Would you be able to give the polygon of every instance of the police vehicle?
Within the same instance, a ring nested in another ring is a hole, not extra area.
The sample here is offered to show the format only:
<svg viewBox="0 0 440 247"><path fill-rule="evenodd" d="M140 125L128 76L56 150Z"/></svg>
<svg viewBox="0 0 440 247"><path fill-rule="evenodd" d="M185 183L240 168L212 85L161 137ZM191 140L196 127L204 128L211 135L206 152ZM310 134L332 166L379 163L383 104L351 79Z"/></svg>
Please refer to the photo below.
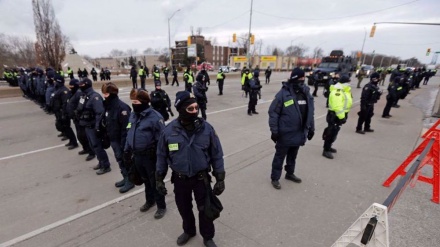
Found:
<svg viewBox="0 0 440 247"><path fill-rule="evenodd" d="M334 77L336 73L339 73L340 75L345 74L351 77L351 72L353 72L355 68L356 63L355 59L351 57L345 56L342 50L334 50L330 52L330 56L324 57L319 65L307 76L308 80L308 85L313 86L316 79L319 85L326 85L330 79ZM318 75L315 73L319 72Z"/></svg>

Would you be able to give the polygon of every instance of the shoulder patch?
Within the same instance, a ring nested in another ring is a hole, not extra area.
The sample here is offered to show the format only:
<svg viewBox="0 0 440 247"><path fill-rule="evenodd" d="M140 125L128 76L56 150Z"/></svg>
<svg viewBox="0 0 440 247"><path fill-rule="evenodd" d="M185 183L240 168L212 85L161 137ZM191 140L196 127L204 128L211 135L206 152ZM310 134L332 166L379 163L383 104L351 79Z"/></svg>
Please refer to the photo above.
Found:
<svg viewBox="0 0 440 247"><path fill-rule="evenodd" d="M122 111L121 114L125 116L128 114L127 111Z"/></svg>
<svg viewBox="0 0 440 247"><path fill-rule="evenodd" d="M95 100L97 100L98 102L99 99L98 95L97 97L96 95Z"/></svg>
<svg viewBox="0 0 440 247"><path fill-rule="evenodd" d="M67 94L67 91L64 91L64 94Z"/></svg>

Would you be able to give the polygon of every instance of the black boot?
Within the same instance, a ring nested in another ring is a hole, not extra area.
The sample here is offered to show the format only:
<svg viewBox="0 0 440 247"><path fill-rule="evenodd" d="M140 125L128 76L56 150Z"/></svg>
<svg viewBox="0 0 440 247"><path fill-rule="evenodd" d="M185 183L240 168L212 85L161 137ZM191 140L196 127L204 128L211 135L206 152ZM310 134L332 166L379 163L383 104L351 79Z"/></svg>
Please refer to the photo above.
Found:
<svg viewBox="0 0 440 247"><path fill-rule="evenodd" d="M123 179L115 183L115 187L119 188L124 186L126 180L124 179L126 178L124 175Z"/></svg>
<svg viewBox="0 0 440 247"><path fill-rule="evenodd" d="M189 240L190 239L196 235L197 234L191 234L191 235L184 232L185 233L183 233L179 236L177 240L177 244L178 246L182 246L186 244Z"/></svg>
<svg viewBox="0 0 440 247"><path fill-rule="evenodd" d="M211 239L207 240L205 240L203 241L205 246L208 247L217 247L217 246L213 240Z"/></svg>
<svg viewBox="0 0 440 247"><path fill-rule="evenodd" d="M129 191L135 187L135 185L129 181L128 177L126 175L125 180L123 187L119 189L120 194L121 193L125 193Z"/></svg>
<svg viewBox="0 0 440 247"><path fill-rule="evenodd" d="M333 152L329 151L324 150L322 155L327 158L329 159L333 159L334 158L332 153Z"/></svg>

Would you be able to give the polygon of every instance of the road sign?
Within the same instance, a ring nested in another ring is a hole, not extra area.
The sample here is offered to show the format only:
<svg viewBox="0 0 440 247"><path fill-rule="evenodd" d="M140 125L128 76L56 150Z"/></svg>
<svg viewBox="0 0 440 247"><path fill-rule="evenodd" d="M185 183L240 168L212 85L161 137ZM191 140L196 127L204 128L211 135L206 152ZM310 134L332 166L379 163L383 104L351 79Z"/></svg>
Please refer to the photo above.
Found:
<svg viewBox="0 0 440 247"><path fill-rule="evenodd" d="M190 57L196 57L197 55L197 49L196 44L190 44L192 45L188 46L187 52L187 56Z"/></svg>

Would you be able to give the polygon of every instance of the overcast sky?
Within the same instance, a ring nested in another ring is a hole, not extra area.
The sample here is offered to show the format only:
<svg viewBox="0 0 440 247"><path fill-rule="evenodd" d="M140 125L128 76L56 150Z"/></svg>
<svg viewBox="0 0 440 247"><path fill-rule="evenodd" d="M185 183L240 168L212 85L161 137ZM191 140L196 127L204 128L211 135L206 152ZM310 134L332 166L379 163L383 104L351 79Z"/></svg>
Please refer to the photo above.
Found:
<svg viewBox="0 0 440 247"><path fill-rule="evenodd" d="M363 51L397 56L404 58L416 57L424 63L430 63L432 56L426 57L426 51L429 47L433 52L440 51L440 26L378 24L374 38L369 38L370 29L374 22L419 22L440 23L440 0L257 0L253 0L252 31L257 40L263 40L262 52L266 51L266 46L277 46L283 49L301 43L309 48L308 56L312 54L314 48L319 45L327 55L333 49L342 48L347 54L355 50L361 50L365 32L368 33ZM196 29L202 26L202 36L216 38L218 45L228 45L232 40L232 33L243 34L249 31L251 0L94 0L52 0L61 29L70 39L75 49L81 54L86 54L94 57L107 56L112 49L138 49L140 53L147 48L161 48L168 47L168 19L176 10L181 9L171 20L171 44L176 40L186 40L192 26ZM25 35L35 39L31 0L0 0L0 32L11 35Z"/></svg>

